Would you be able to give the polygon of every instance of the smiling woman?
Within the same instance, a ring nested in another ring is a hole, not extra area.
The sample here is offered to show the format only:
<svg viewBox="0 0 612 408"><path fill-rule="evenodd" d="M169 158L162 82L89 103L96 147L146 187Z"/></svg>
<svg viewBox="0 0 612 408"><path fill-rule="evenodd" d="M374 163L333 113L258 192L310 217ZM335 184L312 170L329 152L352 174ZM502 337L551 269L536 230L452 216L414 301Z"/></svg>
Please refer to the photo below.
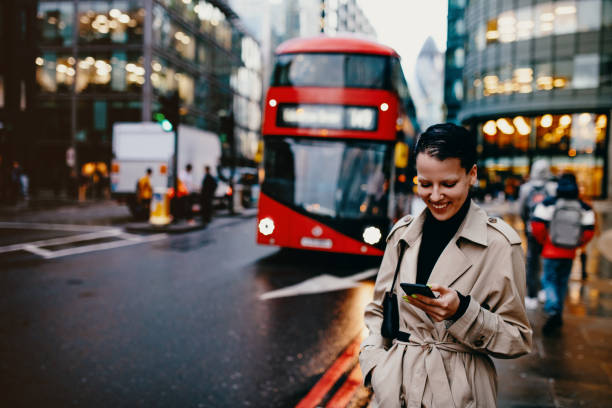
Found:
<svg viewBox="0 0 612 408"><path fill-rule="evenodd" d="M365 321L370 333L361 346L360 360L365 384L371 384L375 393L374 406L392 407L409 406L496 406L497 378L490 356L512 358L528 353L531 346L531 331L524 307L525 273L521 241L517 233L502 220L490 217L469 199L469 188L477 179L475 137L463 128L452 124L439 124L428 128L420 137L415 145L418 193L428 207L414 219L408 215L396 224L387 238L387 245L376 283L373 300L365 309ZM383 301L386 291L396 291L396 277L399 283L426 284L438 295L435 299L414 293L398 303L399 316L395 332L382 334L383 320Z"/></svg>

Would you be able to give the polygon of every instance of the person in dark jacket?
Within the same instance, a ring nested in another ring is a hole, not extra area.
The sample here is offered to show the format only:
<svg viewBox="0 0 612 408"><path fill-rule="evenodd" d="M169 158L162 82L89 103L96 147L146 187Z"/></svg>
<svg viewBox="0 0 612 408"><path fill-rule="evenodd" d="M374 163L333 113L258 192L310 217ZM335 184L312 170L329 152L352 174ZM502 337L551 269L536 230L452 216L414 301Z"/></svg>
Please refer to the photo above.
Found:
<svg viewBox="0 0 612 408"><path fill-rule="evenodd" d="M562 314L565 297L567 293L568 283L577 248L587 243L594 235L595 216L591 207L578 198L578 188L574 174L566 173L560 177L557 188L556 196L548 198L536 206L531 223L532 233L536 240L543 246L541 255L543 263L543 274L541 282L546 294L546 301L544 309L548 316L547 320L542 329L544 335L553 335L562 325ZM580 218L581 228L580 242L573 248L557 246L552 242L550 232L551 222L555 213L556 206L559 200L574 201L579 202L582 214Z"/></svg>
<svg viewBox="0 0 612 408"><path fill-rule="evenodd" d="M214 177L210 173L210 166L206 165L205 168L205 175L202 182L201 191L201 198L200 196L201 204L201 211L202 219L203 223L207 223L211 221L213 210L213 202L214 194L216 190L217 186L217 182Z"/></svg>

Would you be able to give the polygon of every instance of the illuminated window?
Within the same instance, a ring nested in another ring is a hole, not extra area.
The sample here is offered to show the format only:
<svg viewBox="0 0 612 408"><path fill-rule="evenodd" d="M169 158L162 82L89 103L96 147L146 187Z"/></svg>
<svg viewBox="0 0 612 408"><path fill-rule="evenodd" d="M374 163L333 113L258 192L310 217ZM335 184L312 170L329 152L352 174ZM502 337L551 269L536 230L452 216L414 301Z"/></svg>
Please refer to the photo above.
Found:
<svg viewBox="0 0 612 408"><path fill-rule="evenodd" d="M69 56L58 56L54 53L44 53L43 56L36 59L36 82L42 92L70 92L75 79L75 61L73 57Z"/></svg>
<svg viewBox="0 0 612 408"><path fill-rule="evenodd" d="M79 42L84 43L96 44L115 43L136 43L142 41L143 28L144 22L144 10L141 6L140 1L134 0L124 0L116 1L79 1L78 6Z"/></svg>
<svg viewBox="0 0 612 408"><path fill-rule="evenodd" d="M535 15L534 19L535 29L535 37L542 37L551 35L553 33L555 17L554 11L552 3L544 3L542 4L537 4L535 7Z"/></svg>
<svg viewBox="0 0 612 408"><path fill-rule="evenodd" d="M555 17L554 22L554 33L557 35L576 32L577 27L576 8L576 2L572 0L573 1L562 1L554 3L554 13Z"/></svg>

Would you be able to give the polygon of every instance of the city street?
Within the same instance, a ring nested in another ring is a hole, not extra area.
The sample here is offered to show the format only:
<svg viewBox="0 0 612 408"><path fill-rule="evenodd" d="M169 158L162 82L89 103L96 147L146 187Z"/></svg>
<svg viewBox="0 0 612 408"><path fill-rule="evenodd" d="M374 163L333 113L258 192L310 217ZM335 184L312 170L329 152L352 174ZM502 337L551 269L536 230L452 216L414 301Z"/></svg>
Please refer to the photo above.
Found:
<svg viewBox="0 0 612 408"><path fill-rule="evenodd" d="M22 216L29 222L17 222L6 213L0 226L1 349L0 384L4 391L3 405L16 407L113 406L277 407L306 406L367 406L369 392L357 384L361 379L356 362L356 349L362 330L362 312L371 295L377 259L288 251L254 244L255 219L248 213L232 217L220 216L206 229L184 234L135 235L122 232L121 225L129 219L120 206L104 202L91 207L39 211ZM495 360L499 377L499 406L508 407L607 406L610 399L612 286L606 271L603 276L592 274L587 282L571 281L566 321L561 338L542 338L539 331L544 318L540 310L529 313L534 327L534 351L519 360ZM588 270L602 270L599 259L592 259ZM506 204L488 209L492 212L509 211Z"/></svg>
<svg viewBox="0 0 612 408"><path fill-rule="evenodd" d="M38 223L24 230L24 224L0 223L0 235L3 247L30 242L48 242L1 254L1 355L0 382L6 406L165 406L189 406L222 407L230 406L291 407L302 399L341 352L362 330L362 310L371 295L371 281L353 289L301 296L260 298L263 294L328 274L336 278L348 277L374 267L377 260L294 253L254 245L255 220L252 216L216 219L208 229L171 237L160 234L141 237L117 232L115 227L67 227L62 230L59 224ZM55 257L76 248L90 249ZM77 240L89 234L93 239ZM116 247L96 247L110 243Z"/></svg>

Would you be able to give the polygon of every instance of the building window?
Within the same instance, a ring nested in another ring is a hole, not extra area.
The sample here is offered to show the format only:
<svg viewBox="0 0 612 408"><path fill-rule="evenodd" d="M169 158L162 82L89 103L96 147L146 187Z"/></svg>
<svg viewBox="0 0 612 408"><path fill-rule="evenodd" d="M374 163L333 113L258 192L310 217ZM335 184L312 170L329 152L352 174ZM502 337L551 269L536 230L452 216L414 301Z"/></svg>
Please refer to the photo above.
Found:
<svg viewBox="0 0 612 408"><path fill-rule="evenodd" d="M552 34L554 29L554 25L555 15L552 3L544 3L535 5L535 15L534 19L535 27L535 37L543 37L548 36Z"/></svg>
<svg viewBox="0 0 612 408"><path fill-rule="evenodd" d="M578 89L597 88L599 85L599 69L600 59L598 54L584 54L574 56L574 65L573 69L574 73L573 84L573 88Z"/></svg>
<svg viewBox="0 0 612 408"><path fill-rule="evenodd" d="M38 8L37 16L38 24L38 28L41 35L41 45L67 46L72 44L74 7L72 2L40 2Z"/></svg>
<svg viewBox="0 0 612 408"><path fill-rule="evenodd" d="M458 101L464 100L463 99L463 84L462 80L458 79L453 82L452 90L452 94L454 98Z"/></svg>
<svg viewBox="0 0 612 408"><path fill-rule="evenodd" d="M42 57L37 57L35 61L36 65L36 82L41 92L59 92L66 93L71 91L75 76L75 59L71 56L65 55L57 56L56 53L49 52L43 54Z"/></svg>
<svg viewBox="0 0 612 408"><path fill-rule="evenodd" d="M144 21L144 10L138 0L118 0L114 1L83 1L79 2L79 10L78 14L79 28L79 42L86 44L131 43L137 43L142 41Z"/></svg>
<svg viewBox="0 0 612 408"><path fill-rule="evenodd" d="M571 88L573 76L573 60L559 60L555 62L555 68L554 66L555 74L553 80L553 87L557 89L567 88Z"/></svg>
<svg viewBox="0 0 612 408"><path fill-rule="evenodd" d="M536 86L537 90L542 91L547 91L553 89L552 64L547 62L545 63L540 63L536 64Z"/></svg>
<svg viewBox="0 0 612 408"><path fill-rule="evenodd" d="M582 0L577 2L577 31L594 31L600 29L600 24L602 13L602 9L601 0Z"/></svg>
<svg viewBox="0 0 612 408"><path fill-rule="evenodd" d="M565 34L576 32L577 27L576 8L576 1L561 1L554 3L554 32L556 35Z"/></svg>

